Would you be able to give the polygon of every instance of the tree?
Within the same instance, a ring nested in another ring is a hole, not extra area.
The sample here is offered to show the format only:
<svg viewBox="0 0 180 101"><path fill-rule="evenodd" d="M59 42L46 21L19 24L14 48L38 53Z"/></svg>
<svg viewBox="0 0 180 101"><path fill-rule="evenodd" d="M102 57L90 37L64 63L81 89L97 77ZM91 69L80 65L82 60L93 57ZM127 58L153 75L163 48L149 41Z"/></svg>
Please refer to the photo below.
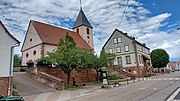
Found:
<svg viewBox="0 0 180 101"><path fill-rule="evenodd" d="M98 82L99 78L99 72L102 68L103 67L107 67L113 65L111 64L113 60L114 62L115 55L110 53L106 53L103 51L101 52L99 57L96 55L92 53L87 53L86 56L86 62L85 60L86 67L90 68L94 68L95 69L97 74L96 75L96 79Z"/></svg>
<svg viewBox="0 0 180 101"><path fill-rule="evenodd" d="M56 66L62 70L67 76L67 86L69 86L70 82L70 77L71 71L75 69L75 70L79 70L80 67L81 69L84 65L83 58L84 60L83 56L84 58L83 54L85 53L83 49L81 49L77 48L73 38L68 35L68 33L67 33L65 38L64 40L60 40L60 42L59 42L57 50L53 52L51 52L48 54L50 58L51 62L57 63L56 64Z"/></svg>
<svg viewBox="0 0 180 101"><path fill-rule="evenodd" d="M14 60L13 65L14 67L18 67L21 66L22 61L19 55L20 54L15 54L14 56Z"/></svg>
<svg viewBox="0 0 180 101"><path fill-rule="evenodd" d="M154 68L158 68L158 72L159 72L159 68L166 67L166 66L169 61L169 56L167 52L165 50L161 49L156 49L152 51L150 55L151 57L152 65Z"/></svg>
<svg viewBox="0 0 180 101"><path fill-rule="evenodd" d="M46 56L48 57L44 57L37 59L37 64L35 65L40 66L51 67L52 66L52 62L50 58L51 57Z"/></svg>

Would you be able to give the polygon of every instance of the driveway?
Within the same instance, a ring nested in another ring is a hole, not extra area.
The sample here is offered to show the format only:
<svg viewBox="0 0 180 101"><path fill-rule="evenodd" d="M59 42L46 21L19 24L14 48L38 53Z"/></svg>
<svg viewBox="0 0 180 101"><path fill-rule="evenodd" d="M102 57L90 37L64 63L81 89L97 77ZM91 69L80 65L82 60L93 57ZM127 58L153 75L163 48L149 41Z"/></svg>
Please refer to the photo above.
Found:
<svg viewBox="0 0 180 101"><path fill-rule="evenodd" d="M38 94L42 93L53 92L58 91L50 87L35 81L30 78L26 76L24 72L14 72L13 77L13 81L15 84L19 94L22 96L26 96Z"/></svg>

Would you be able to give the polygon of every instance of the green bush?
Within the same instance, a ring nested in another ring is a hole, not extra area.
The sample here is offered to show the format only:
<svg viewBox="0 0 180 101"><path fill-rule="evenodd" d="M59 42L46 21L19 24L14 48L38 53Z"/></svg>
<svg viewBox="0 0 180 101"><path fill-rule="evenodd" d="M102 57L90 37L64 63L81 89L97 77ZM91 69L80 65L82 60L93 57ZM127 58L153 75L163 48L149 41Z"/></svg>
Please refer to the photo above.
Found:
<svg viewBox="0 0 180 101"><path fill-rule="evenodd" d="M12 95L15 96L20 96L17 91L16 88L15 84L13 83L12 91Z"/></svg>
<svg viewBox="0 0 180 101"><path fill-rule="evenodd" d="M42 57L44 58L41 58L37 60L37 64L35 65L40 66L44 66L42 67L46 66L44 67L50 67L52 63L52 61L51 63L47 57Z"/></svg>
<svg viewBox="0 0 180 101"><path fill-rule="evenodd" d="M17 91L17 90L13 88L12 91L12 95L15 96L20 96Z"/></svg>
<svg viewBox="0 0 180 101"><path fill-rule="evenodd" d="M147 74L145 75L143 76L145 77L149 77L151 76Z"/></svg>
<svg viewBox="0 0 180 101"><path fill-rule="evenodd" d="M109 80L114 80L119 79L119 75L115 73L111 73L113 74L109 74L108 77Z"/></svg>

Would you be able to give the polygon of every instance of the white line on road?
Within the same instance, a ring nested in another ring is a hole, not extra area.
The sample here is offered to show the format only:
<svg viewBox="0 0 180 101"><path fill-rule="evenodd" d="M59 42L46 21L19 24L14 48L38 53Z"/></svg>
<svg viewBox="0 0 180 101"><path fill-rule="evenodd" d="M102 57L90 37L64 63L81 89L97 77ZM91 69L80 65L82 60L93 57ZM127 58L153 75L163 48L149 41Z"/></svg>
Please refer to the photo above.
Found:
<svg viewBox="0 0 180 101"><path fill-rule="evenodd" d="M173 100L178 93L180 92L180 88L179 88L169 97L170 98L166 100L169 101L173 101Z"/></svg>

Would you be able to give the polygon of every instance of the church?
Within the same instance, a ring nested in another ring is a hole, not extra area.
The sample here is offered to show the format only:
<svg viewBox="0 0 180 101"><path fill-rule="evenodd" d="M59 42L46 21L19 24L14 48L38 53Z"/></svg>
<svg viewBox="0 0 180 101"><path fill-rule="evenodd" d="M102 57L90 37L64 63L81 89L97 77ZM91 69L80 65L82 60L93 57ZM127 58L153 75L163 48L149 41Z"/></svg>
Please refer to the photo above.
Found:
<svg viewBox="0 0 180 101"><path fill-rule="evenodd" d="M37 59L48 55L47 54L48 52L52 52L53 50L57 49L58 44L60 39L66 38L65 37L67 32L75 41L77 47L88 50L92 50L91 51L94 49L93 40L93 28L89 22L82 9L81 7L78 16L72 29L73 30L69 30L65 29L55 26L44 23L37 21L31 20L28 27L24 41L22 47L21 51L22 53L22 66L27 66L27 63L35 63Z"/></svg>

